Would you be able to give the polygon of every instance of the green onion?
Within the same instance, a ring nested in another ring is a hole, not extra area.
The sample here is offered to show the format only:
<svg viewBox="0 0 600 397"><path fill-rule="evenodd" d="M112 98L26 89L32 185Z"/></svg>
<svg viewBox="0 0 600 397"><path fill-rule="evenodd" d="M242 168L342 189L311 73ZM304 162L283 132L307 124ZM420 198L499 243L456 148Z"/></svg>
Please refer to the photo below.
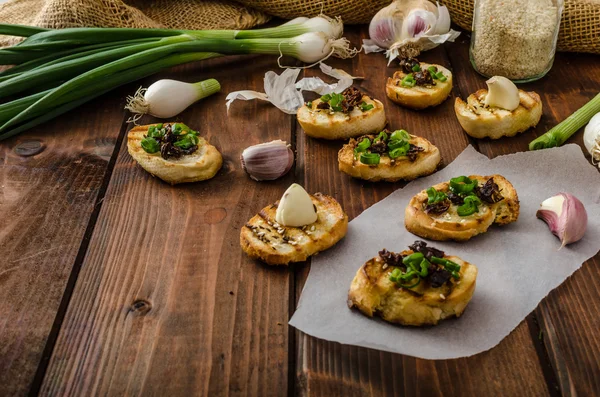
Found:
<svg viewBox="0 0 600 397"><path fill-rule="evenodd" d="M390 158L396 158L402 156L406 156L408 152L410 149L410 145L407 141L401 140L403 141L393 141L387 146L391 149L388 154Z"/></svg>
<svg viewBox="0 0 600 397"><path fill-rule="evenodd" d="M461 176L450 179L450 189L453 193L458 194L467 194L472 192L476 188L478 184L478 180L472 180L465 176Z"/></svg>
<svg viewBox="0 0 600 397"><path fill-rule="evenodd" d="M165 130L163 128L163 124L157 124L159 125L150 126L148 130L147 136L153 138L161 139L165 134Z"/></svg>
<svg viewBox="0 0 600 397"><path fill-rule="evenodd" d="M431 260L432 263L440 265L449 270L454 272L455 271L459 271L461 266L456 263L446 259L433 256L432 255Z"/></svg>
<svg viewBox="0 0 600 397"><path fill-rule="evenodd" d="M388 137L387 133L385 131L381 131L378 135L374 140L375 141L387 141Z"/></svg>
<svg viewBox="0 0 600 397"><path fill-rule="evenodd" d="M160 144L156 139L149 137L145 137L141 142L141 146L145 152L152 154L158 152L160 149Z"/></svg>
<svg viewBox="0 0 600 397"><path fill-rule="evenodd" d="M478 205L481 205L481 200L476 196L467 196L464 200L464 204L458 207L457 210L458 215L463 217L471 215L478 212Z"/></svg>
<svg viewBox="0 0 600 397"><path fill-rule="evenodd" d="M447 80L447 79L443 73L441 72L437 72L439 73L435 74L436 78L440 80L442 82L448 81Z"/></svg>
<svg viewBox="0 0 600 397"><path fill-rule="evenodd" d="M363 152L368 149L371 145L371 141L367 138L365 138L357 145L356 150L359 152Z"/></svg>
<svg viewBox="0 0 600 397"><path fill-rule="evenodd" d="M364 101L360 103L359 106L363 112L369 111L370 110L374 108L375 107L371 104L367 104Z"/></svg>
<svg viewBox="0 0 600 397"><path fill-rule="evenodd" d="M411 285L402 285L401 283L401 287L408 289L413 288L419 285L421 281L421 278L417 278L417 279L416 283L415 283Z"/></svg>
<svg viewBox="0 0 600 397"><path fill-rule="evenodd" d="M193 134L185 134L173 144L176 146L182 149L188 149L198 144L199 140L197 136Z"/></svg>
<svg viewBox="0 0 600 397"><path fill-rule="evenodd" d="M0 35L27 37L40 33L48 31L48 29L31 26L19 25L4 24L0 24Z"/></svg>
<svg viewBox="0 0 600 397"><path fill-rule="evenodd" d="M410 87L414 87L416 84L416 82L412 74L407 74L402 80L401 84L404 86Z"/></svg>
<svg viewBox="0 0 600 397"><path fill-rule="evenodd" d="M419 64L415 64L412 68L413 73L414 72L418 72L421 71L421 68Z"/></svg>
<svg viewBox="0 0 600 397"><path fill-rule="evenodd" d="M313 104L312 101L308 101L306 104L307 107L312 109Z"/></svg>
<svg viewBox="0 0 600 397"><path fill-rule="evenodd" d="M437 79L437 67L433 66L429 66L427 70L429 71L433 79Z"/></svg>
<svg viewBox="0 0 600 397"><path fill-rule="evenodd" d="M321 99L323 102L327 102L330 106L332 110L337 111L342 111L343 109L341 105L341 104L345 98L342 94L337 93L333 93L331 94L327 94L322 96Z"/></svg>
<svg viewBox="0 0 600 397"><path fill-rule="evenodd" d="M392 133L390 137L390 140L410 140L410 136L408 132L406 130L402 129L401 130L397 130Z"/></svg>
<svg viewBox="0 0 600 397"><path fill-rule="evenodd" d="M447 195L443 192L439 191L432 187L430 187L430 188L426 190L426 192L428 196L428 204L434 204L443 201L447 199Z"/></svg>
<svg viewBox="0 0 600 397"><path fill-rule="evenodd" d="M395 268L391 273L389 279L394 282L398 281L399 278L401 274L401 270L399 268Z"/></svg>
<svg viewBox="0 0 600 397"><path fill-rule="evenodd" d="M360 155L360 161L364 164L372 165L376 165L380 163L380 155L375 153L364 153Z"/></svg>
<svg viewBox="0 0 600 397"><path fill-rule="evenodd" d="M529 150L536 150L560 146L565 142L577 131L590 121L591 118L596 114L600 112L600 93L571 115L566 119L538 138L529 143Z"/></svg>

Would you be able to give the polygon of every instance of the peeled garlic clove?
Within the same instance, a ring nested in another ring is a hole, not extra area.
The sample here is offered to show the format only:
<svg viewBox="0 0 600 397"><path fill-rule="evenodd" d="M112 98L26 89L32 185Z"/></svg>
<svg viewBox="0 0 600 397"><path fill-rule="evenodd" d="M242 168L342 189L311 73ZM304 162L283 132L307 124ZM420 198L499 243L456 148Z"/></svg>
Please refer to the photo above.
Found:
<svg viewBox="0 0 600 397"><path fill-rule="evenodd" d="M551 232L559 238L562 244L560 248L566 245L580 240L583 236L586 230L588 221L587 213L582 202L574 196L568 193L560 193L555 196L548 198L541 203L541 208L537 211L536 216L546 222Z"/></svg>
<svg viewBox="0 0 600 397"><path fill-rule="evenodd" d="M318 217L314 205L310 196L301 185L294 183L285 191L278 205L275 218L276 222L284 226L299 227L307 225L316 222Z"/></svg>
<svg viewBox="0 0 600 397"><path fill-rule="evenodd" d="M520 99L518 89L514 83L505 77L501 76L495 76L486 81L488 88L488 93L483 103L487 106L491 106L513 111L520 105Z"/></svg>
<svg viewBox="0 0 600 397"><path fill-rule="evenodd" d="M289 172L292 167L294 160L294 155L292 151L285 141L279 140L275 140L270 142L255 145L247 148L242 152L241 157L242 168L248 173L251 178L257 181L268 180L274 180L279 178Z"/></svg>

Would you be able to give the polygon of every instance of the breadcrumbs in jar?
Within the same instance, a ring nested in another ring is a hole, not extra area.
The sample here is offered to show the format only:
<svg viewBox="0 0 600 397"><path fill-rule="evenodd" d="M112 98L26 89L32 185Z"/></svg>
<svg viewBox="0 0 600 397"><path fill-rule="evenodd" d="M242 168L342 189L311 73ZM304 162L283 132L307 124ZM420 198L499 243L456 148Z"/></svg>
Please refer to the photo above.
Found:
<svg viewBox="0 0 600 397"><path fill-rule="evenodd" d="M470 56L474 68L481 74L487 77L498 75L503 76L517 82L533 81L542 77L551 69L554 58L563 5L563 0L476 0L475 4L473 24L473 31L471 39Z"/></svg>

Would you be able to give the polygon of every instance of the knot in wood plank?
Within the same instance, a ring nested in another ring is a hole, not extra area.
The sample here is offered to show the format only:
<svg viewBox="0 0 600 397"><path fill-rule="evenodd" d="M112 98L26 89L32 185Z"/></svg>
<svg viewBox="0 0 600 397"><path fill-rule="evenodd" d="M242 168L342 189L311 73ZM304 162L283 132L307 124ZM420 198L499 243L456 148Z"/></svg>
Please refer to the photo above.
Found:
<svg viewBox="0 0 600 397"><path fill-rule="evenodd" d="M152 304L148 301L144 299L138 299L134 301L130 307L130 311L138 315L144 315L148 313L152 308Z"/></svg>
<svg viewBox="0 0 600 397"><path fill-rule="evenodd" d="M18 144L13 149L16 154L20 156L25 157L33 156L41 152L45 149L45 145L41 141L37 140L29 140Z"/></svg>

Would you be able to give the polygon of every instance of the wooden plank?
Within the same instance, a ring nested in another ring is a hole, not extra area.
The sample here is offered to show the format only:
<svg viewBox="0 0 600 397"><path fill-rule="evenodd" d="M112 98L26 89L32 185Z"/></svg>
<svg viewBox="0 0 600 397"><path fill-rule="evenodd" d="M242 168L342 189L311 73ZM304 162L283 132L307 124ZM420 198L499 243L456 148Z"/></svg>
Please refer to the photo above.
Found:
<svg viewBox="0 0 600 397"><path fill-rule="evenodd" d="M124 116L122 108L113 97L104 96L81 108L77 114L85 114L85 117L64 116L0 143L0 241L0 339L0 395L23 395L29 390L48 339L65 291L69 292L68 283L96 202L99 196Z"/></svg>
<svg viewBox="0 0 600 397"><path fill-rule="evenodd" d="M493 349L470 358L441 361L426 360L323 341L297 332L297 395L348 395L353 396L406 395L443 396L454 395L497 395L499 390L506 396L545 395L549 393L531 337L528 324L524 321L509 336ZM440 148L446 165L451 161L470 143L454 116L453 106L455 91L451 98L435 109L417 112L398 107L385 98L384 84L386 77L392 74L393 67L387 68L382 55L361 55L351 61L330 62L356 75L369 77L361 85L362 89L383 101L392 128L403 128L429 139ZM331 194L340 201L351 219L402 185L386 183L369 183L353 179L337 171L337 154L342 142L329 143L307 138L299 131L298 150L304 152L305 163L298 167L304 170L304 181L308 191L320 191ZM442 47L423 54L421 60L451 66ZM296 273L296 289L298 296L308 272L306 267ZM367 35L364 27L359 36L355 30L347 35L356 43ZM455 81L465 77L455 72Z"/></svg>
<svg viewBox="0 0 600 397"><path fill-rule="evenodd" d="M563 395L600 395L600 380L597 376L600 372L600 339L597 332L589 332L600 328L600 293L596 287L600 282L600 272L597 265L600 260L600 254L585 263L583 267L542 301L535 312L541 327L540 339L544 342ZM558 53L552 69L546 77L536 82L523 85L522 89L535 91L541 96L544 108L544 114L538 126L516 137L501 139L497 141L485 140L479 141L480 151L490 157L528 150L528 143L563 120L590 100L600 91L600 66L598 55ZM465 47L453 45L449 53L454 64L461 65L463 74L469 78L461 79L460 88L463 96L485 86L483 77L477 75L468 65L468 52ZM582 131L578 131L567 143L579 143L586 157L590 158L582 143Z"/></svg>
<svg viewBox="0 0 600 397"><path fill-rule="evenodd" d="M278 68L274 57L225 57L186 67L153 78L174 78L192 82L214 76L222 83L223 92L187 110L177 118L195 128L222 152L225 160L223 169L211 181L172 187L152 177L135 164L123 144L90 245L41 390L41 395L241 395L279 395L287 390L288 350L289 272L287 268L273 268L248 259L239 248L239 228L262 208L278 199L294 177L293 173L275 182L257 183L246 176L239 163L240 152L249 145L276 139L291 140L291 118L265 102L236 102L227 117L224 98L227 92L244 89L263 90L264 71Z"/></svg>

